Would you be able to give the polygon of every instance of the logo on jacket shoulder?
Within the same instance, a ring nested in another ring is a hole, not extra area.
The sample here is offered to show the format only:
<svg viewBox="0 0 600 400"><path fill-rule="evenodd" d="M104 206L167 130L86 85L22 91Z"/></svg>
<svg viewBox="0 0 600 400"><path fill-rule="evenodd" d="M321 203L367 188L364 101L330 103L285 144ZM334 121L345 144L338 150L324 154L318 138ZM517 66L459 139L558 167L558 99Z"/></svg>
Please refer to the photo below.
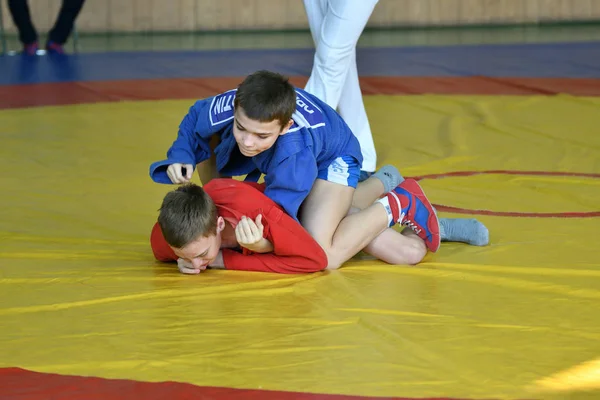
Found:
<svg viewBox="0 0 600 400"><path fill-rule="evenodd" d="M304 102L300 96L297 96L296 102L297 106L297 108L303 109L305 113L309 114L313 114L315 111L315 110L310 108L308 104Z"/></svg>
<svg viewBox="0 0 600 400"><path fill-rule="evenodd" d="M295 123L289 131L291 132L300 129L301 127L314 128L325 126L326 119L322 110L306 95L297 90L296 93L296 111L292 117Z"/></svg>
<svg viewBox="0 0 600 400"><path fill-rule="evenodd" d="M237 89L234 89L229 91L222 93L214 97L211 103L209 112L210 118L210 122L212 126L220 124L233 119L234 115L233 105Z"/></svg>

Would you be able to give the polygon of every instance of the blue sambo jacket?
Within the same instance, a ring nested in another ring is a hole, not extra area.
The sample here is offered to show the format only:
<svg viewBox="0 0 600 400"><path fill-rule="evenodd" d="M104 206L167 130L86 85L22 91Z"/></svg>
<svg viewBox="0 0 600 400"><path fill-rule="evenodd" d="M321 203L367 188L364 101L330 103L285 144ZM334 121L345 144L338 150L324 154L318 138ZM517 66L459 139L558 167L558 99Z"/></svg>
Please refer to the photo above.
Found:
<svg viewBox="0 0 600 400"><path fill-rule="evenodd" d="M179 127L178 136L167 153L167 160L155 162L150 167L150 176L156 183L171 184L166 172L168 166L174 163L190 164L195 165L211 157L210 140L213 135L220 136L220 142L215 151L217 169L223 176L239 176L250 174L258 179L257 170L264 174L266 186L265 194L284 209L291 216L297 220L298 209L309 193L316 179L318 171L329 166L334 159L341 156L351 156L357 160L358 165L363 164L359 142L337 112L316 97L296 87L296 110L292 117L294 122L287 134L279 136L272 148L252 157L241 155L233 134L234 114L233 106L236 89L205 99L197 101L189 110Z"/></svg>

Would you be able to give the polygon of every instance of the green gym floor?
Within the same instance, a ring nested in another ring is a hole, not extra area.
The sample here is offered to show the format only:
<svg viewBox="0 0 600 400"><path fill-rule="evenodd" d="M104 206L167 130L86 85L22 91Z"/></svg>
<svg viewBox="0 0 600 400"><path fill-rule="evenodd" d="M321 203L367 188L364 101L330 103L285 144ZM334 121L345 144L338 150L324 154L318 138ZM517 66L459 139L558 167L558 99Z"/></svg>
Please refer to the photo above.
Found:
<svg viewBox="0 0 600 400"><path fill-rule="evenodd" d="M600 23L571 25L567 24L522 26L419 28L385 29L366 29L359 42L359 47L441 46L475 44L575 42L600 40ZM174 33L131 33L115 34L85 33L79 34L79 52L193 50L288 48L307 48L313 46L310 31L300 31L253 32L243 31L238 32ZM20 45L16 35L7 35L7 46L10 51L20 50Z"/></svg>

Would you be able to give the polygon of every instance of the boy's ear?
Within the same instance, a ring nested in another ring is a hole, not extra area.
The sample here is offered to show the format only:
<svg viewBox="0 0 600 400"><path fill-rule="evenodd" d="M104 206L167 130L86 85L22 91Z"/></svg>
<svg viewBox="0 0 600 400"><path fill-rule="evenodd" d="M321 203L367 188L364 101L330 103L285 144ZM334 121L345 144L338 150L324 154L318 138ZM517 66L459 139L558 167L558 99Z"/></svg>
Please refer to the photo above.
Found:
<svg viewBox="0 0 600 400"><path fill-rule="evenodd" d="M290 119L287 124L283 127L280 133L280 135L282 135L286 134L293 124L294 123L293 119Z"/></svg>
<svg viewBox="0 0 600 400"><path fill-rule="evenodd" d="M223 230L225 227L225 222L223 217L221 216L219 216L217 220L217 234L218 234L223 231Z"/></svg>

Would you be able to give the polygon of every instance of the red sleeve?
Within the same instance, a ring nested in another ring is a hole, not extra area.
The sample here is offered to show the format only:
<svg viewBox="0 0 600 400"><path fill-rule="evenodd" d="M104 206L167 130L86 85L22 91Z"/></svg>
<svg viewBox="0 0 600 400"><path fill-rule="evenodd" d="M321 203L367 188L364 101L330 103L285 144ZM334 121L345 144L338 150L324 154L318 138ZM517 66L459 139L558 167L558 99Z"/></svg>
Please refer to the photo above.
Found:
<svg viewBox="0 0 600 400"><path fill-rule="evenodd" d="M150 242L153 253L155 257L158 261L164 262L177 261L178 258L170 247L165 240L159 225L157 221L154 226L151 233Z"/></svg>
<svg viewBox="0 0 600 400"><path fill-rule="evenodd" d="M245 184L254 188L258 190L262 193L264 193L266 187L265 183L259 183L248 181L249 182L244 181L244 185Z"/></svg>
<svg viewBox="0 0 600 400"><path fill-rule="evenodd" d="M268 212L263 212L263 223L266 232L265 237L274 245L273 253L250 253L242 254L229 249L223 249L224 262L226 269L269 272L289 274L310 273L325 270L327 263L327 258L324 251L300 224L280 209L274 205Z"/></svg>
<svg viewBox="0 0 600 400"><path fill-rule="evenodd" d="M225 269L282 273L292 274L317 272L325 269L327 264L327 258L324 251L300 224L284 212L271 200L253 186L239 181L218 183L213 179L206 189L217 205L225 205L241 214L254 219L259 214L263 214L264 236L274 245L274 251L270 253L253 253L245 250L243 254L230 249L223 249Z"/></svg>

